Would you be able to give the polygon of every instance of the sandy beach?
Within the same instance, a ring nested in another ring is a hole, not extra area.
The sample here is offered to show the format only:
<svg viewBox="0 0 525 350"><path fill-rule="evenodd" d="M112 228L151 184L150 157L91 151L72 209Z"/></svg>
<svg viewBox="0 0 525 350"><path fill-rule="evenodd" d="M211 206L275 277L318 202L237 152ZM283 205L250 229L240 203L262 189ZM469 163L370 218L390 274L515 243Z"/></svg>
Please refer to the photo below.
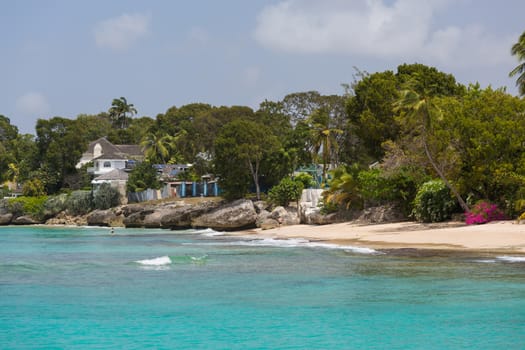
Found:
<svg viewBox="0 0 525 350"><path fill-rule="evenodd" d="M284 226L276 229L266 230L257 229L238 233L245 235L251 235L262 238L275 238L279 239L296 238L303 238L314 241L324 241L344 245L362 246L377 249L398 249L405 248L451 250L476 251L507 253L520 253L525 254L525 225L518 224L514 221L500 221L479 225L466 225L460 222L453 222L438 224L424 224L412 222L406 222L371 225L362 225L354 223L342 223L318 226L312 225L304 225Z"/></svg>

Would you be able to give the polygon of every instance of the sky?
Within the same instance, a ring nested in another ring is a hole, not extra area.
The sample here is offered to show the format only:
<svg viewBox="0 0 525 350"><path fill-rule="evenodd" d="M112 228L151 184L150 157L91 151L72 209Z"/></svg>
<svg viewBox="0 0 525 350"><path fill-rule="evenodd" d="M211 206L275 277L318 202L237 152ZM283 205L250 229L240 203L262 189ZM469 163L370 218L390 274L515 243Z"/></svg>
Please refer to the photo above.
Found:
<svg viewBox="0 0 525 350"><path fill-rule="evenodd" d="M525 29L525 0L279 0L157 0L153 1L133 0L0 0L0 112L24 133L35 133L36 119L58 116L75 119L79 114L96 114L109 109L114 98L124 97L138 109L138 116L155 116L171 107L200 102L218 106L244 105L256 109L263 100L279 101L289 93L317 90L322 94L344 94L341 84L353 82L357 69L371 73L393 70L403 63L422 63L454 75L461 84L480 83L482 87L506 88L509 93L517 95L515 80L507 75L519 63L509 50Z"/></svg>

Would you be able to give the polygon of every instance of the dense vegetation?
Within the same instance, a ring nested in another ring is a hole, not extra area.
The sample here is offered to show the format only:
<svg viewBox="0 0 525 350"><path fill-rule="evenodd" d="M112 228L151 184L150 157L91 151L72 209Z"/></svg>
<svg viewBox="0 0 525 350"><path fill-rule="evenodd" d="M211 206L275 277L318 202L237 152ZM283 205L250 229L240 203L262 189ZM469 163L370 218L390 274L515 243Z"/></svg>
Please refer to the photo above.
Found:
<svg viewBox="0 0 525 350"><path fill-rule="evenodd" d="M80 114L74 119L59 117L37 120L35 136L20 134L7 117L0 115L0 182L9 181L20 184L27 195L41 196L89 188L89 180L84 169L74 167L89 142L103 136L116 144L141 144L146 156L147 163L194 163L193 177L211 173L217 176L227 198L239 198L253 192L257 197L275 187L269 194L274 202L284 204L297 199L297 190L303 186L289 178L298 167L313 164L321 164L320 185L327 190L324 197L326 208L360 208L389 203L398 204L407 214L412 213L421 220L432 221L448 218L453 210L469 211L480 200L497 205L508 216L515 216L525 211L525 100L507 93L503 89L481 88L478 84L462 85L451 75L421 64L402 64L396 70L370 74L358 71L353 82L345 87L344 94L326 96L314 91L292 93L277 101L264 101L257 110L244 106L218 107L203 103L174 106L154 117L133 117L138 110L123 97L113 100L108 111L93 115ZM128 189L158 186L155 179L132 176ZM521 61L525 60L525 32L511 51ZM524 62L513 70L521 93L525 93ZM113 200L109 197L100 199L102 207ZM432 202L431 208L424 207L427 201ZM69 206L76 207L73 197Z"/></svg>

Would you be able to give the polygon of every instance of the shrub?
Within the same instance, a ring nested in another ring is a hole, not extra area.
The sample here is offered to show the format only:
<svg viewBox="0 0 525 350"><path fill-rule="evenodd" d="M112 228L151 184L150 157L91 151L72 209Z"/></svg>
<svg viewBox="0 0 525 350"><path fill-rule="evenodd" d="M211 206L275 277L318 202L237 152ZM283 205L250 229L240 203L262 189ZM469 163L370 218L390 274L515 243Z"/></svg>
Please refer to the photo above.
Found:
<svg viewBox="0 0 525 350"><path fill-rule="evenodd" d="M280 183L270 189L268 195L271 202L275 205L288 206L290 202L299 200L302 193L303 187L303 182L295 181L288 177L283 179L282 179Z"/></svg>
<svg viewBox="0 0 525 350"><path fill-rule="evenodd" d="M452 198L449 190L441 180L432 180L422 184L418 191L414 200L414 206L412 214L416 220L426 222L439 222L450 219L451 215L457 206L456 201Z"/></svg>
<svg viewBox="0 0 525 350"><path fill-rule="evenodd" d="M68 194L63 193L63 194L48 197L47 201L44 203L44 207L45 215L48 216L54 216L62 211L66 210L66 203L68 199Z"/></svg>
<svg viewBox="0 0 525 350"><path fill-rule="evenodd" d="M40 196L38 197L21 197L9 199L9 210L15 215L28 215L35 219L40 220L44 219L44 206L48 196Z"/></svg>
<svg viewBox="0 0 525 350"><path fill-rule="evenodd" d="M294 181L303 183L302 184L304 189L309 188L315 186L315 182L313 178L310 174L306 173L300 173L294 177Z"/></svg>
<svg viewBox="0 0 525 350"><path fill-rule="evenodd" d="M112 187L107 183L103 183L99 187L94 194L93 200L93 204L96 209L102 209L102 210L111 208L119 205L120 203L119 194L118 190Z"/></svg>
<svg viewBox="0 0 525 350"><path fill-rule="evenodd" d="M22 188L22 192L24 196L37 197L43 196L46 194L45 187L43 183L40 179L36 178L31 179L25 182Z"/></svg>
<svg viewBox="0 0 525 350"><path fill-rule="evenodd" d="M478 201L474 206L465 216L465 221L467 225L488 223L487 222L499 220L504 220L505 216L502 210L499 209L497 205L486 201Z"/></svg>
<svg viewBox="0 0 525 350"><path fill-rule="evenodd" d="M82 215L88 213L92 208L92 196L91 191L83 191L79 190L73 192L69 195L65 204L65 207L69 214L74 215Z"/></svg>

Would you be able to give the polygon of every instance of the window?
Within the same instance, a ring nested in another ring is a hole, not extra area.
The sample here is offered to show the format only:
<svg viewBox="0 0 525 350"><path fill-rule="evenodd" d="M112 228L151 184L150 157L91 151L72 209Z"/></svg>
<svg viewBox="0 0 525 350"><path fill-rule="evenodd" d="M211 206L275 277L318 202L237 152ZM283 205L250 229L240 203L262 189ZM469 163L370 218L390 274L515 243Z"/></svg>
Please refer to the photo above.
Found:
<svg viewBox="0 0 525 350"><path fill-rule="evenodd" d="M104 168L110 168L111 166L111 162L109 161L105 161L103 165Z"/></svg>

